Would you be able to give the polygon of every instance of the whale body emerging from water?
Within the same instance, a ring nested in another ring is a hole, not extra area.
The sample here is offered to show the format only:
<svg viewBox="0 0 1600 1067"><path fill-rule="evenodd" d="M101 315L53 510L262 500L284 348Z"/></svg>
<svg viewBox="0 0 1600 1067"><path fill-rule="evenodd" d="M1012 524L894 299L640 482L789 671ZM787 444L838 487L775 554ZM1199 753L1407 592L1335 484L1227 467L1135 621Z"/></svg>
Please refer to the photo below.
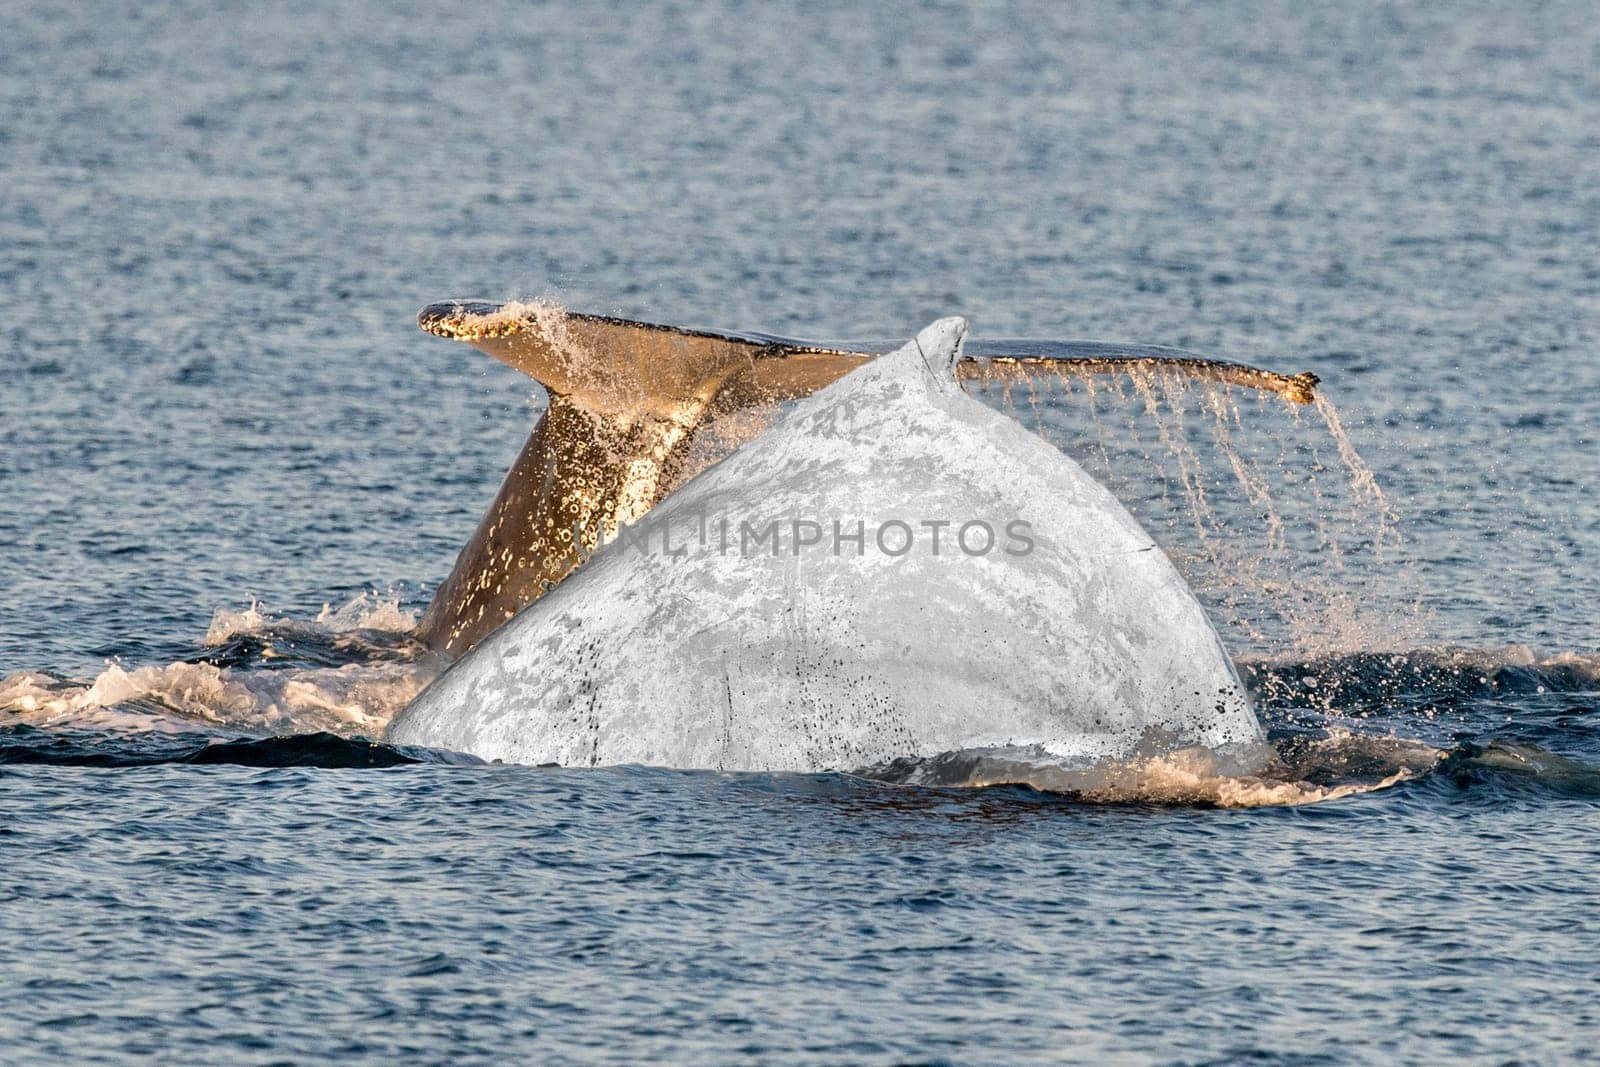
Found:
<svg viewBox="0 0 1600 1067"><path fill-rule="evenodd" d="M794 405L770 430L687 483L560 583L479 642L404 710L389 727L389 741L455 750L506 762L591 766L628 763L734 770L851 770L966 749L1025 749L1085 763L1192 746L1250 748L1263 735L1215 629L1165 554L1108 491L1048 442L963 393L956 381L966 323L955 318L937 321L899 351L879 357Z"/></svg>

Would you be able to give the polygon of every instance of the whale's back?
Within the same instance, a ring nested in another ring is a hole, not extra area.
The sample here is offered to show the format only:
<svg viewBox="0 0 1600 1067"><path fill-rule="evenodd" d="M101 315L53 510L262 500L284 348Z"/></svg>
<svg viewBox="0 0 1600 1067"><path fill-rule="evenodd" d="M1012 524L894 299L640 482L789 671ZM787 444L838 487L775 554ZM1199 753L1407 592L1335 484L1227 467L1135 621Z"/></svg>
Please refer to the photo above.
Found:
<svg viewBox="0 0 1600 1067"><path fill-rule="evenodd" d="M732 769L848 769L969 748L1036 745L1067 759L1114 757L1151 743L1217 746L1260 739L1259 727L1211 623L1168 559L1112 495L1048 443L960 392L952 377L964 323L943 319L898 353L871 364L800 404L767 434L682 487L627 537L604 548L576 574L488 638L430 687L395 721L390 738L517 762L574 765L636 763Z"/></svg>

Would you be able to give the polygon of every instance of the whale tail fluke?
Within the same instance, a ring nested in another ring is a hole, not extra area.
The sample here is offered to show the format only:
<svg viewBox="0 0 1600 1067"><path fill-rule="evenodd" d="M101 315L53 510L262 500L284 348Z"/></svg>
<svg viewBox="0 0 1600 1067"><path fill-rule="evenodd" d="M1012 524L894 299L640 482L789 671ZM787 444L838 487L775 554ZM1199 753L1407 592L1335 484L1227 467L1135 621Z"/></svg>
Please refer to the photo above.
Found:
<svg viewBox="0 0 1600 1067"><path fill-rule="evenodd" d="M418 327L437 336L466 342L539 381L550 393L550 405L530 435L493 503L424 614L417 636L429 647L457 657L577 567L588 552L654 507L681 480L701 429L721 416L809 395L878 357L903 347L905 339L816 342L759 333L700 329L573 312L547 302L509 303L458 300L429 304L418 313ZM945 381L1005 377L1079 376L1154 371L1268 391L1301 405L1314 399L1315 375L1286 376L1239 363L1210 359L1177 349L1094 341L966 340L966 320L952 317L928 326L925 348L939 351Z"/></svg>
<svg viewBox="0 0 1600 1067"><path fill-rule="evenodd" d="M551 303L496 303L458 300L429 304L418 313L418 326L433 335L464 341L538 380L548 388L598 406L633 410L664 398L703 393L712 381L747 404L794 399L819 389L876 357L900 348L906 339L810 341L754 332L723 331L668 325L567 311ZM1312 403L1319 378L1311 373L1285 375L1238 362L1207 357L1175 347L1092 340L967 339L956 373L961 380L983 379L997 372L1032 377L1075 377L1116 374L1143 369L1270 392L1298 405Z"/></svg>

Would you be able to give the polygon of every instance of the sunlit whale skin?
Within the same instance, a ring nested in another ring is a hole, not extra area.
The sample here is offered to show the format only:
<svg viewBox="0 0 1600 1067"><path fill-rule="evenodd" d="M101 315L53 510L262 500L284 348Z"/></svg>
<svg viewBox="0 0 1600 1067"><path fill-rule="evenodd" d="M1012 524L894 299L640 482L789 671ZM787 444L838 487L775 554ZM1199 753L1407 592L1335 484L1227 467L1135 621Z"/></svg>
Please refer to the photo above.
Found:
<svg viewBox="0 0 1600 1067"><path fill-rule="evenodd" d="M549 392L549 404L446 580L438 587L417 629L420 642L450 658L460 655L572 572L600 538L651 511L683 477L686 463L707 424L728 413L807 395L901 345L903 341L812 342L763 334L694 329L570 312L542 305L449 301L425 306L418 316L419 326L434 335L465 341L541 382ZM1317 378L1309 374L1287 376L1169 348L1088 341L977 340L966 344L955 374L961 381L1099 374L1145 369L1271 391L1296 404L1311 401Z"/></svg>
<svg viewBox="0 0 1600 1067"><path fill-rule="evenodd" d="M460 751L494 761L589 766L627 763L734 770L847 770L978 747L1041 750L1065 761L1094 761L1199 745L1214 749L1257 745L1263 736L1215 630L1170 561L1110 493L1046 440L960 391L956 378L965 321L945 318L906 345L798 403L770 429L666 498L642 525L662 535L655 543L617 540L459 660L394 720L389 741ZM693 541L696 529L793 527L826 531L860 521L868 543L740 546ZM897 526L886 547L877 533L899 521L925 532L929 520L948 522L942 554L926 542L903 553ZM980 554L981 532L957 546L957 527L981 520L999 535L1021 521L1031 545L997 541Z"/></svg>

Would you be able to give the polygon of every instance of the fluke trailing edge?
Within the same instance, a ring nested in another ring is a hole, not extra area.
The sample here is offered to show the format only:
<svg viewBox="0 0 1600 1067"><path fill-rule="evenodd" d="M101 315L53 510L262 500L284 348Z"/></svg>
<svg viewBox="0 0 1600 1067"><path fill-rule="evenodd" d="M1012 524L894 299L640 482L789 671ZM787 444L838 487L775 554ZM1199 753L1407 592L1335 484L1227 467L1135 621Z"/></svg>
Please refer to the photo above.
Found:
<svg viewBox="0 0 1600 1067"><path fill-rule="evenodd" d="M457 657L569 574L598 543L649 512L690 472L692 453L710 425L727 416L808 395L906 342L895 340L815 342L763 334L697 329L570 312L552 305L453 301L428 305L417 315L420 328L438 336L465 341L540 382L549 391L549 406L529 436L491 506L427 608L417 634L427 647ZM1310 373L1287 376L1232 362L1209 359L1174 348L1090 341L968 339L954 374L958 380L1113 374L1143 369L1269 391L1297 404L1310 402L1318 379Z"/></svg>

